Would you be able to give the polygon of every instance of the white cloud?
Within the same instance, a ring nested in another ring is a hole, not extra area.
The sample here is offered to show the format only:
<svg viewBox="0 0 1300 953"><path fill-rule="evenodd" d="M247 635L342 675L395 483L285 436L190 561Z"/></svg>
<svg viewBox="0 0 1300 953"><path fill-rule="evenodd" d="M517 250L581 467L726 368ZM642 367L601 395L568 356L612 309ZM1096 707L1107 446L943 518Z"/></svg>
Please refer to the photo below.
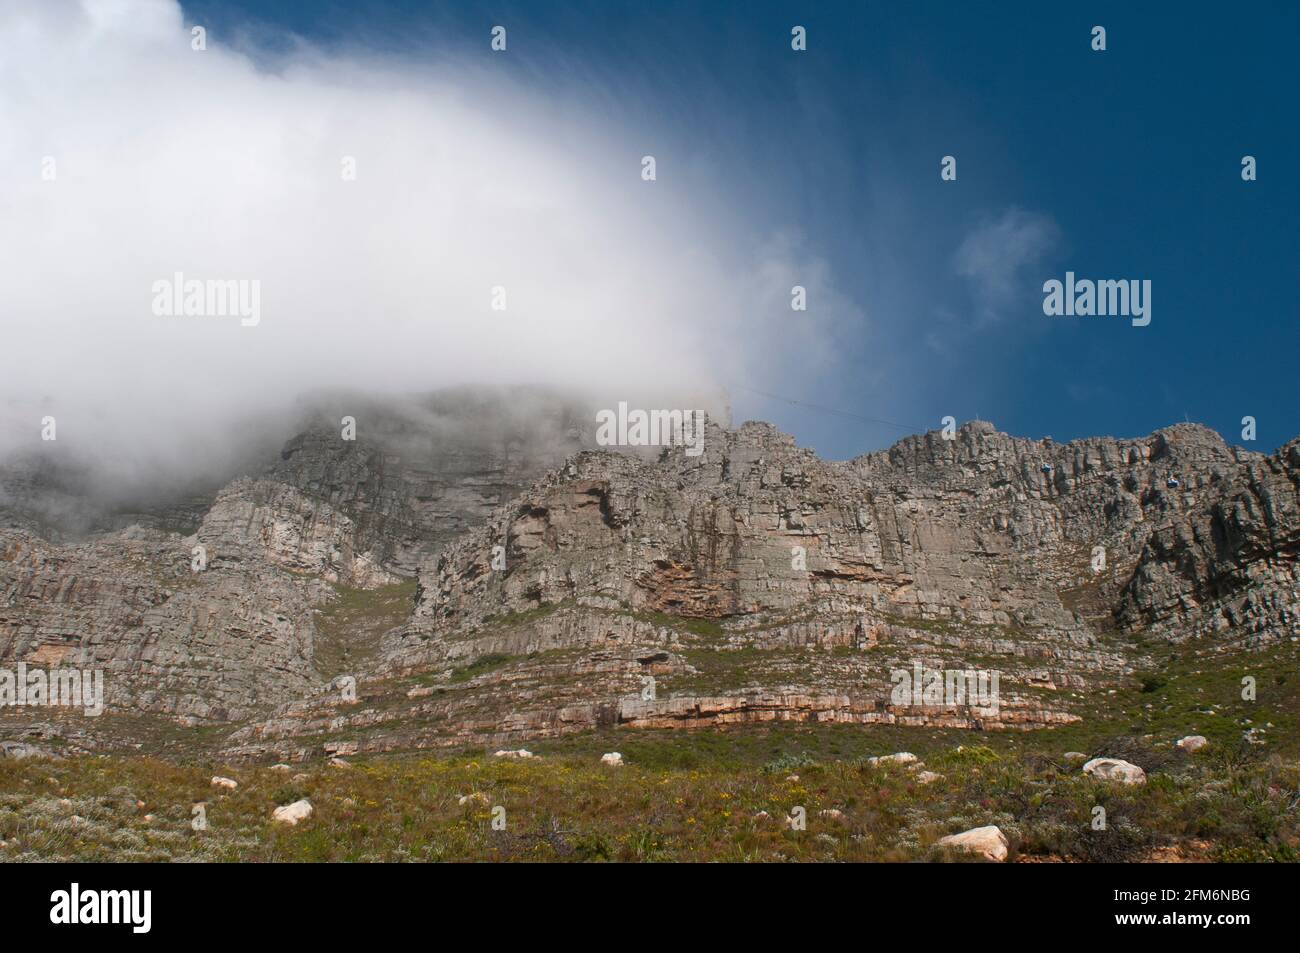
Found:
<svg viewBox="0 0 1300 953"><path fill-rule="evenodd" d="M48 0L35 4L0 4L0 257L6 263L0 305L5 327L6 371L0 393L25 435L34 435L40 413L59 412L61 433L87 442L163 441L178 452L197 446L239 414L280 405L300 392L322 388L424 390L461 383L542 383L699 392L717 380L738 380L765 363L777 343L788 370L828 358L799 342L816 340L816 321L853 320L815 255L736 221L701 220L689 191L674 180L671 142L643 143L647 129L616 129L584 112L580 94L542 94L517 85L490 59L472 65L436 50L418 60L358 50L328 52L295 42L291 53L248 55L209 31L206 51L194 52L181 9L173 0ZM262 321L244 328L237 318L159 317L152 313L152 284L177 272L189 278L259 280ZM788 285L799 275L822 309L793 334ZM659 182L640 180L640 154L660 150ZM490 309L492 287L507 288L508 311ZM344 156L356 157L356 181L339 175ZM55 182L40 178L45 155L58 163Z"/></svg>
<svg viewBox="0 0 1300 953"><path fill-rule="evenodd" d="M981 223L964 238L955 255L954 266L957 273L971 282L977 322L988 324L1002 319L1010 308L1028 301L1028 295L1037 291L1038 286L1026 280L1025 269L1042 259L1060 240L1061 230L1050 217L1012 207L1005 210L997 217Z"/></svg>

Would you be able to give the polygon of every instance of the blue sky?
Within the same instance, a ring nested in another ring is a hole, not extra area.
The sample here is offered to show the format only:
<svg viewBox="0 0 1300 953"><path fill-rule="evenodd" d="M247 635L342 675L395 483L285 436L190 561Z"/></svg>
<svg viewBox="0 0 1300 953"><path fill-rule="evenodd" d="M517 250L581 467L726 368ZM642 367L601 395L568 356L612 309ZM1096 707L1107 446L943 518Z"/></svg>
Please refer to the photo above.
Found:
<svg viewBox="0 0 1300 953"><path fill-rule="evenodd" d="M1242 416L1258 418L1256 449L1270 450L1299 433L1296 226L1299 7L1285 2L1240 7L1117 3L559 3L474 3L208 2L184 2L187 19L226 34L249 30L271 49L294 33L315 43L435 57L448 50L563 97L578 89L593 121L644 130L627 148L661 155L661 180L688 193L698 208L742 215L758 231L793 235L825 264L840 302L835 322L818 326L835 358L816 367L773 353L762 377L733 392L736 417L768 419L826 456L839 458L888 445L907 432L978 416L1026 437L1138 436L1188 417L1239 443ZM1070 270L1082 277L1152 281L1152 323L1140 329L1119 318L1049 318L1042 313L1042 282ZM893 426L768 399L756 390L903 426ZM487 32L498 22L509 29L509 55L491 54ZM1242 182L1239 162L1248 153L1258 160L1258 181ZM808 28L808 51L789 49L793 24ZM1090 49L1090 30L1097 23L1107 28L1107 51ZM940 181L940 158L957 157L957 182ZM789 315L791 347L813 329Z"/></svg>

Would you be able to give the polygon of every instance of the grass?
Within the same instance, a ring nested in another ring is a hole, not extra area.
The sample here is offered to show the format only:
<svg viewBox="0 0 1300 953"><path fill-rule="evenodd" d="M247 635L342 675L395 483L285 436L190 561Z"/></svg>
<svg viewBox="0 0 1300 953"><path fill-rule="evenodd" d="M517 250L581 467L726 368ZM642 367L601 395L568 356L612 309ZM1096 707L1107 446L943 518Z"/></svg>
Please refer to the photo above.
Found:
<svg viewBox="0 0 1300 953"><path fill-rule="evenodd" d="M499 653L490 653L477 658L468 665L453 670L450 677L451 683L458 683L467 681L481 674L492 671L514 661L515 656Z"/></svg>
<svg viewBox="0 0 1300 953"><path fill-rule="evenodd" d="M664 691L671 693L723 693L761 684L779 684L811 677L819 660L816 656L830 657L829 653L807 648L765 649L744 647L732 649L688 648L681 652L683 659L696 670L696 674L677 674L661 676L659 681Z"/></svg>
<svg viewBox="0 0 1300 953"><path fill-rule="evenodd" d="M954 859L935 846L939 837L995 823L1010 839L1013 861L1137 861L1157 859L1267 862L1300 861L1300 644L1285 643L1260 652L1222 655L1205 648L1149 645L1150 665L1109 688L1075 696L1079 723L1027 732L783 722L721 730L603 730L525 743L541 757L523 763L496 759L481 751L378 756L338 769L316 762L285 772L219 761L216 729L172 727L143 753L0 762L0 861L921 861ZM1069 750L1130 760L1147 770L1148 784L1130 788L1094 781L1063 757ZM870 756L912 750L941 779L922 785L914 768L868 764ZM316 808L312 818L293 829L271 823L273 807L306 797ZM512 662L512 657L489 653L456 670L449 681L463 682ZM1192 755L1173 747L1184 734L1205 734L1211 745ZM795 806L806 809L807 830L790 830L782 821ZM209 778L218 774L240 781L233 793L211 788ZM609 750L623 753L626 767L602 767L598 758ZM397 594L371 594L346 611L362 611ZM191 829L192 810L203 801L209 828ZM704 651L713 661L745 660L746 652ZM1255 698L1242 698L1242 678L1254 678ZM504 808L505 829L493 828L494 808ZM1106 829L1092 826L1099 807L1105 811Z"/></svg>
<svg viewBox="0 0 1300 953"><path fill-rule="evenodd" d="M1258 652L1223 655L1206 650L1190 655L1186 648L1164 647L1154 652L1150 668L1136 673L1115 690L1086 698L1080 710L1084 721L1073 728L1084 745L1105 731L1147 735L1169 740L1190 734L1204 735L1219 748L1235 748L1245 732L1254 729L1259 737L1266 740L1269 751L1300 760L1300 644L1283 643ZM1255 680L1255 699L1243 698L1243 678Z"/></svg>
<svg viewBox="0 0 1300 953"><path fill-rule="evenodd" d="M396 584L372 589L358 589L333 585L337 597L317 612L316 623L318 634L315 650L317 670L324 678L353 673L377 655L383 634L394 627L402 624L409 618L417 585L414 579Z"/></svg>
<svg viewBox="0 0 1300 953"><path fill-rule="evenodd" d="M676 631L683 631L707 639L721 639L725 634L722 626L714 620L703 618L676 616L658 612L632 612L633 617L659 627L666 627Z"/></svg>
<svg viewBox="0 0 1300 953"><path fill-rule="evenodd" d="M533 761L507 761L480 754L385 757L339 769L318 764L289 773L218 763L178 765L148 757L0 762L0 857L6 860L417 861L902 861L950 859L934 845L941 836L976 826L998 824L1012 841L1013 860L1141 860L1166 852L1212 860L1295 861L1300 844L1300 766L1259 750L1208 749L1197 756L1132 746L1133 759L1151 765L1148 785L1123 789L1094 781L1060 760L1056 745L983 745L966 733L857 730L841 725L782 729L739 732L641 732L616 737L628 765L613 769L598 764L613 739L592 734L532 748L543 756ZM943 778L923 785L909 768L866 764L866 753L886 754L905 745ZM273 807L306 797L316 809L313 817L293 829L270 822ZM782 821L797 806L806 810L807 830L789 830ZM231 793L209 787L213 773L235 778L241 786ZM208 830L191 830L193 805L204 801ZM1107 830L1092 829L1096 806L1106 809ZM495 808L504 808L505 828L493 828ZM461 806L459 797L477 793L484 795Z"/></svg>

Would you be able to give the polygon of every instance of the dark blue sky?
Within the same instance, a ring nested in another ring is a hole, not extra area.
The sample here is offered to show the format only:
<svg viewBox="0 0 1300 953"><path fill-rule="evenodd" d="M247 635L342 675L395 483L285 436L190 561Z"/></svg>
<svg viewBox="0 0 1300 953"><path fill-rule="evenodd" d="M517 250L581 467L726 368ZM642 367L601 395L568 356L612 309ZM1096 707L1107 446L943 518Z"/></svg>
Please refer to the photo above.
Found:
<svg viewBox="0 0 1300 953"><path fill-rule="evenodd" d="M783 368L777 353L758 390L905 425L894 427L735 392L736 415L770 420L827 456L843 457L887 445L905 432L978 416L1025 436L1138 435L1186 418L1208 424L1238 443L1244 415L1258 418L1256 449L1270 450L1299 433L1296 239L1300 4L1263 2L1247 5L1095 3L559 3L421 2L185 2L190 20L229 33L251 29L270 47L282 31L320 42L420 54L451 50L516 73L541 89L587 89L596 120L644 125L647 140L671 137L675 163L726 185L698 201L738 208L761 229L794 230L828 266L837 290L864 318L834 329L835 365L818 373ZM1042 311L1042 282L1069 270L1082 277L1152 281L1152 323L1137 329L1121 318L1047 318ZM487 31L498 22L509 28L510 55L489 60ZM1239 162L1247 153L1258 158L1258 182L1242 182ZM807 26L808 52L790 51L790 27ZM943 155L958 158L957 182L939 180ZM1107 28L1107 51L1089 48L1094 23Z"/></svg>

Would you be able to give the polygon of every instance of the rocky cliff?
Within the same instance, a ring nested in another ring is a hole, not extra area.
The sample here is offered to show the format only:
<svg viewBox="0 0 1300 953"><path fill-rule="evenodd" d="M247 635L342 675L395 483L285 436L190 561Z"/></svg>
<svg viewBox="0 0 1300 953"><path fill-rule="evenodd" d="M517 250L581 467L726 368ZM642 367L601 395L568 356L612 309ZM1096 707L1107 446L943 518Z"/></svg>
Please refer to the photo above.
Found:
<svg viewBox="0 0 1300 953"><path fill-rule="evenodd" d="M460 393L402 408L364 405L355 440L343 439L336 407L319 413L257 472L236 475L202 505L196 525L169 531L161 519L69 537L44 530L40 478L17 480L0 537L0 662L105 668L112 708L230 725L229 751L250 756L305 757L327 752L502 743L596 727L698 727L786 719L1024 729L1076 720L1139 662L1153 639L1220 651L1249 651L1300 635L1300 440L1269 456L1227 447L1212 430L1182 424L1133 440L1029 441L972 421L948 439L936 431L841 464L823 461L768 425L709 426L701 456L676 447L641 456L593 449L591 409L553 397L524 401ZM996 699L898 696L899 672L998 673Z"/></svg>
<svg viewBox="0 0 1300 953"><path fill-rule="evenodd" d="M421 558L463 531L581 445L583 434L574 424L588 415L562 399L528 389L503 392L456 391L401 403L345 398L321 401L305 413L301 431L251 473L229 473L225 485L213 494L163 497L151 511L94 493L94 471L67 449L8 462L0 476L0 663L24 660L106 670L110 706L225 722L249 717L323 682L318 613L338 600L340 591L396 584L413 574ZM343 416L355 421L354 439L344 439Z"/></svg>

